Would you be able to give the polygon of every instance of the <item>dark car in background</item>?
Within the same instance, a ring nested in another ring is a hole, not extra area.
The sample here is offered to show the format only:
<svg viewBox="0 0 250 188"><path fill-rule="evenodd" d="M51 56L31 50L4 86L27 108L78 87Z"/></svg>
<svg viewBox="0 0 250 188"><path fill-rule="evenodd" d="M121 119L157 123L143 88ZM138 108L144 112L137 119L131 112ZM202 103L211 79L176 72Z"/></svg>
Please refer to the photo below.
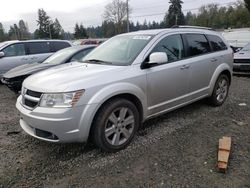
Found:
<svg viewBox="0 0 250 188"><path fill-rule="evenodd" d="M239 51L234 54L234 62L233 69L234 73L245 73L249 74L250 72L250 43L249 43Z"/></svg>
<svg viewBox="0 0 250 188"><path fill-rule="evenodd" d="M85 45L83 46L75 46L63 49L57 52L45 60L44 62L40 63L35 63L25 64L12 69L5 74L4 75L1 81L13 91L17 94L21 89L23 80L33 74L46 69L62 64L80 60L92 50L97 46L95 45Z"/></svg>
<svg viewBox="0 0 250 188"><path fill-rule="evenodd" d="M3 74L4 74L8 71L18 66L29 63L38 62L42 62L51 55L59 50L72 46L72 45L69 41L63 40L28 40L24 41L8 41L0 43L0 79L2 78Z"/></svg>

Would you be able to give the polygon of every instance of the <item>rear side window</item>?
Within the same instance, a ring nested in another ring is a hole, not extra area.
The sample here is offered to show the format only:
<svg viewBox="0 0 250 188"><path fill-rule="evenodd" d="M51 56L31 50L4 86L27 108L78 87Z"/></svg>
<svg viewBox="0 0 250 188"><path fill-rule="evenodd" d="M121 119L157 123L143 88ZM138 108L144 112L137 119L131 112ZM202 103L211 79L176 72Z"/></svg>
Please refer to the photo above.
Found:
<svg viewBox="0 0 250 188"><path fill-rule="evenodd" d="M226 44L224 43L220 37L213 35L207 35L209 41L210 41L213 51L217 51L226 50L227 48Z"/></svg>
<svg viewBox="0 0 250 188"><path fill-rule="evenodd" d="M200 34L186 34L186 39L188 43L188 52L189 56L195 56L205 54L211 52L210 46L208 41L204 35Z"/></svg>
<svg viewBox="0 0 250 188"><path fill-rule="evenodd" d="M168 58L168 62L171 62L182 59L184 56L184 51L183 46L182 39L180 35L170 35L161 40L155 47L152 52L164 52L167 54Z"/></svg>
<svg viewBox="0 0 250 188"><path fill-rule="evenodd" d="M70 47L70 44L66 42L54 41L56 42L50 42L51 44L51 50L52 52L56 52L57 51L65 48Z"/></svg>
<svg viewBox="0 0 250 188"><path fill-rule="evenodd" d="M17 56L21 56L26 54L25 52L25 48L24 44L19 43L17 44L13 44L5 48L3 51L5 55L5 57Z"/></svg>
<svg viewBox="0 0 250 188"><path fill-rule="evenodd" d="M31 42L27 44L29 45L28 46L29 54L39 54L46 53L50 53L50 49L49 42Z"/></svg>

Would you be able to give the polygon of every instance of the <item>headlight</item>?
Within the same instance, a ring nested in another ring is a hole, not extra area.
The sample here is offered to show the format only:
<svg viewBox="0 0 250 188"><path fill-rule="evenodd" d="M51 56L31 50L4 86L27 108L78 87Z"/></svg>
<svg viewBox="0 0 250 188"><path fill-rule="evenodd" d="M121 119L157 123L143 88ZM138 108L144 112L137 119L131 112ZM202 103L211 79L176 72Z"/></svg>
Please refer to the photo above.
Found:
<svg viewBox="0 0 250 188"><path fill-rule="evenodd" d="M40 101L39 106L44 107L53 107L57 108L70 107L74 106L78 101L84 92L84 90L80 90L80 91L71 92L63 93L47 93L43 94Z"/></svg>

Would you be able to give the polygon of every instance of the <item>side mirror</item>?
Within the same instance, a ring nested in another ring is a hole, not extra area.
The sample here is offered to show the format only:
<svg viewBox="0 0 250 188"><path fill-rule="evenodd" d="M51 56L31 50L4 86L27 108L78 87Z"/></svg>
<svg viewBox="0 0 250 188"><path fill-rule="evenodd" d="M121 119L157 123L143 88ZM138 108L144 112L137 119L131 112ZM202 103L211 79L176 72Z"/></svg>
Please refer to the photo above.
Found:
<svg viewBox="0 0 250 188"><path fill-rule="evenodd" d="M0 58L1 58L5 56L4 52L0 52Z"/></svg>
<svg viewBox="0 0 250 188"><path fill-rule="evenodd" d="M162 52L155 52L153 53L149 56L149 60L148 64L160 64L167 63L168 61L168 57L166 53Z"/></svg>

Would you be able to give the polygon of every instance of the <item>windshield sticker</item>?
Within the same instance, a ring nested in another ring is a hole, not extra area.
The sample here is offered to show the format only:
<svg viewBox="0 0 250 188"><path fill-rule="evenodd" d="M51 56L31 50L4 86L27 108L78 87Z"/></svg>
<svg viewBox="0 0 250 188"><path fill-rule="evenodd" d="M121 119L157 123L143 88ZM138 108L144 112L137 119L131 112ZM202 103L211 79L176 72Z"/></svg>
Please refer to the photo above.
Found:
<svg viewBox="0 0 250 188"><path fill-rule="evenodd" d="M146 36L140 35L142 36L138 35L140 36L134 36L133 39L142 40L148 40L152 37L150 36Z"/></svg>

